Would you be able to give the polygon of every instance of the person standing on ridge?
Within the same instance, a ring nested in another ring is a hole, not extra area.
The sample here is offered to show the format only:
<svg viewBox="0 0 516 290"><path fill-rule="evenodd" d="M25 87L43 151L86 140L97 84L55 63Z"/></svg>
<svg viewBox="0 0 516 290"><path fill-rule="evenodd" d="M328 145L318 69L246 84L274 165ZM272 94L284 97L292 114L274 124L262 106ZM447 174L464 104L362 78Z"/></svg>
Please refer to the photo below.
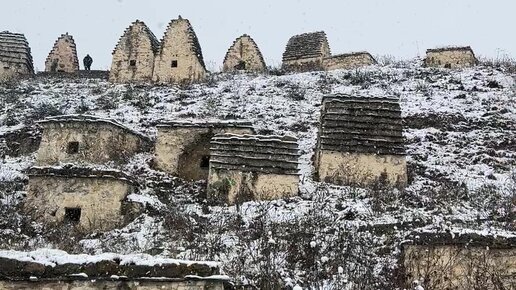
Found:
<svg viewBox="0 0 516 290"><path fill-rule="evenodd" d="M85 70L89 70L91 69L91 65L93 61L93 60L89 54L88 54L84 57L83 61L83 65L84 63Z"/></svg>

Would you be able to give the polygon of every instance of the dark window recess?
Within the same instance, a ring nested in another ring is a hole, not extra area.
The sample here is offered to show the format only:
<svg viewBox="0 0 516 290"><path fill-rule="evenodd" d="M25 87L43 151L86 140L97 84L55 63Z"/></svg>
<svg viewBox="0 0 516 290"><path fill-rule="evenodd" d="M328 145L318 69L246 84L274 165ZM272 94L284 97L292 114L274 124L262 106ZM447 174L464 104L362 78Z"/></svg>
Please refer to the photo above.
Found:
<svg viewBox="0 0 516 290"><path fill-rule="evenodd" d="M451 68L451 64L450 63L446 63L444 67L447 68Z"/></svg>
<svg viewBox="0 0 516 290"><path fill-rule="evenodd" d="M77 154L79 151L79 142L73 141L74 142L69 142L67 148L67 153L70 154Z"/></svg>
<svg viewBox="0 0 516 290"><path fill-rule="evenodd" d="M131 67L135 67L136 65L136 60L130 60L129 64Z"/></svg>
<svg viewBox="0 0 516 290"><path fill-rule="evenodd" d="M10 69L10 67L4 67L4 70L6 70Z"/></svg>
<svg viewBox="0 0 516 290"><path fill-rule="evenodd" d="M171 67L176 68L174 67L178 67L178 61L176 60L172 60L171 65Z"/></svg>
<svg viewBox="0 0 516 290"><path fill-rule="evenodd" d="M206 156L202 156L200 164L200 168L208 168L209 166L210 156L208 155L204 155Z"/></svg>
<svg viewBox="0 0 516 290"><path fill-rule="evenodd" d="M79 223L81 216L81 208L65 208L65 213L64 220L65 222L74 223Z"/></svg>

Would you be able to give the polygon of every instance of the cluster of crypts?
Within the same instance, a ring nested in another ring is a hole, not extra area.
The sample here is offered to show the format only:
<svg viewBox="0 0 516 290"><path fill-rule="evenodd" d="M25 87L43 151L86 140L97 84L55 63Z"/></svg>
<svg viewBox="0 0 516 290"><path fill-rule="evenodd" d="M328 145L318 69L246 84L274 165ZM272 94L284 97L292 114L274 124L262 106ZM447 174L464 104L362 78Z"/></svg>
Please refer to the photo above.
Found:
<svg viewBox="0 0 516 290"><path fill-rule="evenodd" d="M208 74L203 57L200 43L189 21L180 17L170 22L162 39L158 40L144 22L137 20L126 29L113 51L113 57L109 77L110 81L119 83L138 82L167 84L203 81ZM283 56L282 70L286 72L299 72L317 70L349 69L376 64L376 60L367 52L357 52L332 55L326 35L323 31L295 35L288 40ZM24 35L5 31L0 33L0 77L28 75L34 74L33 64L29 45ZM235 40L226 53L223 63L223 72L242 71L263 72L267 71L267 67L256 42L249 35L245 34ZM59 37L47 58L45 64L45 72L77 73L79 69L75 40L67 33ZM477 59L470 47L447 47L428 50L424 63L427 66L450 68L458 68L476 65ZM88 58L88 63L84 62L88 70L92 60Z"/></svg>

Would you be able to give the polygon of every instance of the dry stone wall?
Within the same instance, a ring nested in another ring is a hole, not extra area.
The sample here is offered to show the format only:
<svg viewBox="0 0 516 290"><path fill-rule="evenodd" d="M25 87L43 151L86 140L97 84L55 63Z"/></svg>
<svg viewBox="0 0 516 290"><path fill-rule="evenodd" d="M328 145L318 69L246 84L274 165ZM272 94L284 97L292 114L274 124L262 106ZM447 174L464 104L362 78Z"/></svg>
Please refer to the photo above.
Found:
<svg viewBox="0 0 516 290"><path fill-rule="evenodd" d="M71 73L79 71L79 64L77 55L76 46L75 42L72 36L67 33L61 35L57 40L54 45L45 62L45 72L62 72Z"/></svg>

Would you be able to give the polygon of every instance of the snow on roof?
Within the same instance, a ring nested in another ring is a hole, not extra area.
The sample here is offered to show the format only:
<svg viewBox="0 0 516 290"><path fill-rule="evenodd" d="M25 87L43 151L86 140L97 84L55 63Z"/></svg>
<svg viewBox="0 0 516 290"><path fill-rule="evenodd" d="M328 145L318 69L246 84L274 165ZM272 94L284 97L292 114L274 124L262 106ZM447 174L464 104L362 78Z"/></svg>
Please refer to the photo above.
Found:
<svg viewBox="0 0 516 290"><path fill-rule="evenodd" d="M9 278L25 278L32 276L46 278L73 277L78 279L85 276L91 277L115 278L119 277L130 278L138 278L165 279L169 278L227 280L227 276L220 275L220 263L212 261L191 261L152 256L147 254L129 254L125 255L113 253L105 253L96 255L80 254L70 254L61 250L43 248L33 251L27 252L11 250L0 250L0 277ZM39 264L46 267L35 267L34 264Z"/></svg>
<svg viewBox="0 0 516 290"><path fill-rule="evenodd" d="M462 245L483 247L496 248L516 248L516 234L512 232L504 232L492 233L484 230L480 231L468 229L453 229L448 232L438 232L431 230L422 230L411 233L405 243L406 244L434 246L443 245Z"/></svg>
<svg viewBox="0 0 516 290"><path fill-rule="evenodd" d="M144 140L146 141L150 141L150 137L147 136L124 125L116 121L116 120L99 117L91 115L73 114L63 115L58 116L48 117L43 120L37 121L38 124L55 123L69 123L73 122L96 123L102 123L117 127Z"/></svg>

